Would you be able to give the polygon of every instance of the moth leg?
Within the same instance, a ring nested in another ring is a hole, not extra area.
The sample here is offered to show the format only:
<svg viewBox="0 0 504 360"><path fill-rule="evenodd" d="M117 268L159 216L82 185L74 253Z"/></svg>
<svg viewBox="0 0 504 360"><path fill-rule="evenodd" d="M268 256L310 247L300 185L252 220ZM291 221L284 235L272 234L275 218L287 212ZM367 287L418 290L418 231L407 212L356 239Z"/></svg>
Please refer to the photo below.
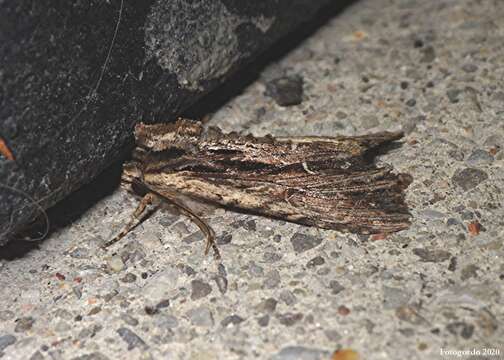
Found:
<svg viewBox="0 0 504 360"><path fill-rule="evenodd" d="M159 208L160 203L156 204L155 208L145 213L145 209L154 202L160 198L154 193L147 193L141 200L139 204L134 212L131 217L131 219L127 225L123 229L119 234L109 241L104 244L102 248L107 248L119 241L121 239L150 215Z"/></svg>
<svg viewBox="0 0 504 360"><path fill-rule="evenodd" d="M196 214L188 207L184 204L174 195L164 192L160 194L160 195L179 209L180 212L187 216L198 226L201 231L205 234L206 238L205 255L208 255L210 248L212 248L214 252L214 256L217 260L221 258L219 250L216 243L215 237L215 233L211 227L200 217Z"/></svg>

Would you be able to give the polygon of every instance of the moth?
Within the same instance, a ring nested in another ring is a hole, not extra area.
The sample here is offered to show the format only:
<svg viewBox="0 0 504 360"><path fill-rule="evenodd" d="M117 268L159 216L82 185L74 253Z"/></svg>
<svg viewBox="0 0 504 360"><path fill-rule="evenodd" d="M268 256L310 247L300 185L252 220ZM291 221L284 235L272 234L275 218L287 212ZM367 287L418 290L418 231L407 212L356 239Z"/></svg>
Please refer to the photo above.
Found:
<svg viewBox="0 0 504 360"><path fill-rule="evenodd" d="M106 245L114 243L138 224L148 204L156 203L163 199L169 201L194 220L207 237L206 253L213 246L218 257L213 230L185 204L185 198L310 226L361 234L390 233L406 229L410 224L410 216L403 191L411 181L411 176L404 174L395 174L390 167L377 167L373 161L378 149L402 137L402 132L385 132L353 137L273 137L269 135L263 137L243 136L233 132L225 134L217 127L204 128L199 122L179 118L175 123L147 125L140 122L135 129L136 148L131 160L124 165L122 182L130 191L145 194L131 221L119 235Z"/></svg>

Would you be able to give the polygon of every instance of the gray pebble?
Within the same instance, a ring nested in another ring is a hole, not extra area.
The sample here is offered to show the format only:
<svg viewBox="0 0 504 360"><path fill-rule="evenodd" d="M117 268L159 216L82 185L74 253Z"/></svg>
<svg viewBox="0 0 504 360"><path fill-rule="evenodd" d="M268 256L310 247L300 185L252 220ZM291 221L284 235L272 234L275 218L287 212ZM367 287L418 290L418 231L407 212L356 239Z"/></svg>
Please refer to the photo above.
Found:
<svg viewBox="0 0 504 360"><path fill-rule="evenodd" d="M191 243L198 242L205 240L206 238L205 234L201 231L197 231L185 237L182 241L189 244Z"/></svg>
<svg viewBox="0 0 504 360"><path fill-rule="evenodd" d="M438 219L442 219L446 217L447 216L443 213L435 210L430 209L427 209L420 211L419 216L425 219L431 219L433 220Z"/></svg>
<svg viewBox="0 0 504 360"><path fill-rule="evenodd" d="M235 326L245 321L243 318L237 315L233 314L233 315L228 316L221 321L221 325L222 327Z"/></svg>
<svg viewBox="0 0 504 360"><path fill-rule="evenodd" d="M175 316L168 314L160 314L155 317L154 323L160 328L168 329L172 329L178 327L179 324L177 319Z"/></svg>
<svg viewBox="0 0 504 360"><path fill-rule="evenodd" d="M128 344L128 348L127 348L129 351L137 347L141 347L145 349L149 347L147 345L144 341L144 340L131 330L127 328L123 327L117 329L117 332L122 339Z"/></svg>
<svg viewBox="0 0 504 360"><path fill-rule="evenodd" d="M444 250L430 249L419 248L415 248L414 250L413 248L413 253L417 256L421 258L421 261L426 262L442 262L448 260L452 256L450 252Z"/></svg>
<svg viewBox="0 0 504 360"><path fill-rule="evenodd" d="M124 277L119 280L125 283L132 283L136 281L137 277L135 274L131 273L126 273Z"/></svg>
<svg viewBox="0 0 504 360"><path fill-rule="evenodd" d="M468 73L473 73L477 71L478 70L478 66L474 64L470 63L468 64L464 64L462 67L463 70Z"/></svg>
<svg viewBox="0 0 504 360"><path fill-rule="evenodd" d="M454 322L447 325L446 328L451 334L460 336L465 339L468 339L472 337L475 328L474 325L465 323L466 322Z"/></svg>
<svg viewBox="0 0 504 360"><path fill-rule="evenodd" d="M212 292L212 287L207 283L201 280L194 280L192 281L191 282L191 299L193 300L197 300L205 297L208 295Z"/></svg>
<svg viewBox="0 0 504 360"><path fill-rule="evenodd" d="M288 313L279 314L275 317L278 319L279 323L283 325L288 327L292 326L302 320L304 314L300 313L296 313L286 312Z"/></svg>
<svg viewBox="0 0 504 360"><path fill-rule="evenodd" d="M449 89L446 93L447 96L451 103L455 103L459 102L459 98L458 98L462 91L458 89Z"/></svg>
<svg viewBox="0 0 504 360"><path fill-rule="evenodd" d="M41 352L37 350L35 353L34 352L30 358L30 360L44 360L44 357ZM75 359L71 359L74 360L78 358L73 358Z"/></svg>
<svg viewBox="0 0 504 360"><path fill-rule="evenodd" d="M277 304L278 303L276 299L272 298L268 298L262 301L257 305L255 307L257 311L263 313L263 312L267 313L271 313L275 311Z"/></svg>
<svg viewBox="0 0 504 360"><path fill-rule="evenodd" d="M282 290L280 294L280 298L286 305L290 306L296 303L297 301L297 299L295 295L289 290L285 289L286 290Z"/></svg>
<svg viewBox="0 0 504 360"><path fill-rule="evenodd" d="M230 234L225 232L220 235L216 237L216 241L217 245L223 245L231 243L232 239L232 234Z"/></svg>
<svg viewBox="0 0 504 360"><path fill-rule="evenodd" d="M328 359L330 355L330 352L319 349L303 347L304 346L289 346L282 349L270 359L275 360L319 360Z"/></svg>
<svg viewBox="0 0 504 360"><path fill-rule="evenodd" d="M14 312L13 312L9 310L3 310L1 311L0 312L0 321L7 321L13 319L15 315Z"/></svg>
<svg viewBox="0 0 504 360"><path fill-rule="evenodd" d="M388 310L397 308L400 306L406 305L410 299L411 295L402 289L393 287L383 286L382 290L384 299L384 308Z"/></svg>
<svg viewBox="0 0 504 360"><path fill-rule="evenodd" d="M253 262L252 261L249 265L249 267L248 272L250 276L255 277L259 277L263 276L264 272L264 268L260 267L262 266L257 265Z"/></svg>
<svg viewBox="0 0 504 360"><path fill-rule="evenodd" d="M127 324L131 326L137 326L139 322L137 319L128 314L122 314L121 317L122 320Z"/></svg>
<svg viewBox="0 0 504 360"><path fill-rule="evenodd" d="M409 99L406 103L407 106L412 107L416 105L416 99L412 98L413 99Z"/></svg>
<svg viewBox="0 0 504 360"><path fill-rule="evenodd" d="M471 278L476 278L477 276L477 272L479 269L479 267L478 266L474 264L472 264L465 266L461 271L461 280L464 281Z"/></svg>
<svg viewBox="0 0 504 360"><path fill-rule="evenodd" d="M212 313L207 307L200 307L189 310L186 314L193 325L205 327L211 327L214 325L214 321Z"/></svg>
<svg viewBox="0 0 504 360"><path fill-rule="evenodd" d="M294 250L297 253L301 253L311 249L321 244L322 242L322 238L300 233L295 233L290 240Z"/></svg>
<svg viewBox="0 0 504 360"><path fill-rule="evenodd" d="M466 191L471 189L475 187L484 181L488 179L488 174L480 169L472 168L466 168L456 172L452 177L452 182L461 188Z"/></svg>
<svg viewBox="0 0 504 360"><path fill-rule="evenodd" d="M363 115L361 118L361 125L364 129L368 129L373 128L379 125L378 117L375 115Z"/></svg>
<svg viewBox="0 0 504 360"><path fill-rule="evenodd" d="M17 340L18 339L14 336L9 334L7 335L0 336L0 352L2 351L9 346L14 344Z"/></svg>
<svg viewBox="0 0 504 360"><path fill-rule="evenodd" d="M322 265L325 263L325 259L321 256L316 256L316 257L310 260L306 265L307 268L314 268Z"/></svg>
<svg viewBox="0 0 504 360"><path fill-rule="evenodd" d="M228 281L226 277L222 276L215 276L213 279L215 282L221 294L225 294L227 292L228 286Z"/></svg>
<svg viewBox="0 0 504 360"><path fill-rule="evenodd" d="M265 252L263 256L263 261L264 261L268 263L273 263L278 261L282 259L282 255L277 253L269 252Z"/></svg>
<svg viewBox="0 0 504 360"><path fill-rule="evenodd" d="M266 274L266 278L263 284L265 288L271 289L275 288L280 284L281 280L279 272L276 270L271 270Z"/></svg>
<svg viewBox="0 0 504 360"><path fill-rule="evenodd" d="M494 135L490 135L484 142L483 145L489 147L503 147L504 145L504 137L500 135L496 134L492 134Z"/></svg>
<svg viewBox="0 0 504 360"><path fill-rule="evenodd" d="M332 342L338 342L340 339L341 341L342 336L337 330L333 329L328 329L330 330L324 330L324 333L328 340Z"/></svg>
<svg viewBox="0 0 504 360"><path fill-rule="evenodd" d="M303 88L303 78L297 74L293 76L285 76L269 81L266 85L266 90L264 94L274 99L277 104L281 106L288 106L297 105L302 102Z"/></svg>
<svg viewBox="0 0 504 360"><path fill-rule="evenodd" d="M334 295L336 295L345 289L345 287L340 284L337 280L331 280L329 284L329 288L331 289L331 293Z"/></svg>
<svg viewBox="0 0 504 360"><path fill-rule="evenodd" d="M268 326L270 318L271 317L267 314L265 314L257 319L258 325L262 327L264 327Z"/></svg>
<svg viewBox="0 0 504 360"><path fill-rule="evenodd" d="M423 56L420 61L423 63L429 63L434 61L436 57L435 49L431 46L428 46L421 50L423 54Z"/></svg>
<svg viewBox="0 0 504 360"><path fill-rule="evenodd" d="M466 161L468 165L473 166L485 164L489 164L494 161L494 159L487 151L480 149L475 149L469 156Z"/></svg>
<svg viewBox="0 0 504 360"><path fill-rule="evenodd" d="M14 331L17 332L22 332L27 331L31 329L35 321L32 317L24 317L17 320L16 321L16 325Z"/></svg>

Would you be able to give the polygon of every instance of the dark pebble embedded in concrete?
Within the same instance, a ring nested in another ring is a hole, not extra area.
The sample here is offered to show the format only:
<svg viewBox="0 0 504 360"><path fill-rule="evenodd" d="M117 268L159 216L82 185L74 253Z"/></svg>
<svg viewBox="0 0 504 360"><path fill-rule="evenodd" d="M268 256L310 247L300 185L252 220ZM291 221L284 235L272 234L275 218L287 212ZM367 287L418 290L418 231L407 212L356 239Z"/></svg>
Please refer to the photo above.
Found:
<svg viewBox="0 0 504 360"><path fill-rule="evenodd" d="M223 327L232 326L230 325L236 326L246 320L237 315L233 314L233 315L228 316L221 321L221 326Z"/></svg>
<svg viewBox="0 0 504 360"><path fill-rule="evenodd" d="M224 232L224 233L216 237L216 243L219 245L223 245L231 243L232 239L232 234L231 234Z"/></svg>
<svg viewBox="0 0 504 360"><path fill-rule="evenodd" d="M136 333L129 329L124 327L120 327L122 328L117 329L117 332L122 339L126 342L128 346L128 350L131 350L137 347L146 348L148 347L144 340L137 335Z"/></svg>
<svg viewBox="0 0 504 360"><path fill-rule="evenodd" d="M457 171L452 177L452 182L461 188L466 191L471 189L477 186L484 181L488 179L488 174L482 170L474 168L467 168Z"/></svg>
<svg viewBox="0 0 504 360"><path fill-rule="evenodd" d="M258 312L262 312L271 313L275 311L278 302L276 299L272 298L268 298L264 300L263 300L255 307Z"/></svg>
<svg viewBox="0 0 504 360"><path fill-rule="evenodd" d="M418 248L414 248L413 252L416 256L420 257L421 261L426 262L442 262L447 260L451 258L452 256L450 252L444 250L430 249Z"/></svg>
<svg viewBox="0 0 504 360"><path fill-rule="evenodd" d="M278 314L276 317L280 324L281 324L288 327L292 326L302 320L304 314L300 313L296 313L286 312L288 313Z"/></svg>
<svg viewBox="0 0 504 360"><path fill-rule="evenodd" d="M270 318L271 317L267 314L265 314L257 319L259 326L264 327L268 326Z"/></svg>
<svg viewBox="0 0 504 360"><path fill-rule="evenodd" d="M471 166L481 165L485 164L489 164L493 162L494 160L493 156L492 156L486 151L482 149L475 149L469 156L466 161L467 164Z"/></svg>
<svg viewBox="0 0 504 360"><path fill-rule="evenodd" d="M135 274L131 273L127 273L124 277L120 279L122 282L127 283L132 283L136 281L137 277Z"/></svg>
<svg viewBox="0 0 504 360"><path fill-rule="evenodd" d="M446 327L447 329L451 334L460 336L465 339L468 339L472 337L475 328L474 325L465 323L466 322L455 322L448 324Z"/></svg>
<svg viewBox="0 0 504 360"><path fill-rule="evenodd" d="M410 99L406 102L406 105L412 107L416 105L416 99L412 99L414 98Z"/></svg>
<svg viewBox="0 0 504 360"><path fill-rule="evenodd" d="M197 300L205 297L208 295L212 292L212 287L207 283L201 280L194 280L192 281L191 282L191 299L193 300Z"/></svg>
<svg viewBox="0 0 504 360"><path fill-rule="evenodd" d="M459 95L460 95L462 91L458 89L451 89L447 90L446 94L451 103L455 103L459 102Z"/></svg>
<svg viewBox="0 0 504 360"><path fill-rule="evenodd" d="M1 352L6 348L9 346L14 344L17 340L18 339L14 336L9 334L7 335L0 336L0 352Z"/></svg>
<svg viewBox="0 0 504 360"><path fill-rule="evenodd" d="M31 317L24 317L17 320L16 321L16 325L14 331L17 332L23 332L27 331L31 329L35 321L36 320Z"/></svg>
<svg viewBox="0 0 504 360"><path fill-rule="evenodd" d="M325 259L321 256L317 256L312 259L306 264L307 268L312 268L320 266L324 264L325 263Z"/></svg>
<svg viewBox="0 0 504 360"><path fill-rule="evenodd" d="M331 293L334 295L338 294L339 293L345 289L345 287L340 284L337 280L331 280L329 284L329 288L331 289Z"/></svg>
<svg viewBox="0 0 504 360"><path fill-rule="evenodd" d="M222 276L218 275L220 276L215 276L213 279L215 282L221 294L225 294L227 291L228 285L228 281L226 277Z"/></svg>
<svg viewBox="0 0 504 360"><path fill-rule="evenodd" d="M297 105L302 102L303 88L303 78L297 74L293 76L285 76L272 80L266 84L266 88L265 95L270 97L274 99L277 104L281 106L288 106Z"/></svg>
<svg viewBox="0 0 504 360"><path fill-rule="evenodd" d="M423 55L420 61L423 63L430 63L434 61L436 57L436 53L435 50L432 46L428 46L421 50Z"/></svg>
<svg viewBox="0 0 504 360"><path fill-rule="evenodd" d="M297 253L301 253L311 249L321 244L322 242L322 238L311 235L304 234L300 233L295 233L290 240L294 250Z"/></svg>
<svg viewBox="0 0 504 360"><path fill-rule="evenodd" d="M474 64L470 63L466 64L465 63L462 67L463 70L468 73L473 73L477 71L478 70L478 66Z"/></svg>

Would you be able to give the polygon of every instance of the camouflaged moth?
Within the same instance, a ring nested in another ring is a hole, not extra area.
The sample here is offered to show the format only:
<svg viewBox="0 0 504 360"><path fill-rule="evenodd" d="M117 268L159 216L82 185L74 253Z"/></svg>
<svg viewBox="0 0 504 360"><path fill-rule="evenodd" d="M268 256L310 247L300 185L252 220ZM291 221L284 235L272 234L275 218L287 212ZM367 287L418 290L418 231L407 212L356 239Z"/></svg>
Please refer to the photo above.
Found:
<svg viewBox="0 0 504 360"><path fill-rule="evenodd" d="M287 137L281 138L244 136L234 133L225 134L220 129L213 127L206 129L198 122L180 118L176 123L148 125L140 123L135 128L136 147L131 161L125 164L122 180L129 189L145 195L134 215L133 220L109 245L123 236L138 222L148 203L162 199L168 200L193 219L207 236L207 250L214 245L214 231L183 202L184 197L225 207L285 220L310 226L362 234L397 232L408 227L410 218L403 191L411 181L410 175L392 173L390 167L378 168L373 161L377 148L401 138L401 132L385 132L353 137Z"/></svg>

